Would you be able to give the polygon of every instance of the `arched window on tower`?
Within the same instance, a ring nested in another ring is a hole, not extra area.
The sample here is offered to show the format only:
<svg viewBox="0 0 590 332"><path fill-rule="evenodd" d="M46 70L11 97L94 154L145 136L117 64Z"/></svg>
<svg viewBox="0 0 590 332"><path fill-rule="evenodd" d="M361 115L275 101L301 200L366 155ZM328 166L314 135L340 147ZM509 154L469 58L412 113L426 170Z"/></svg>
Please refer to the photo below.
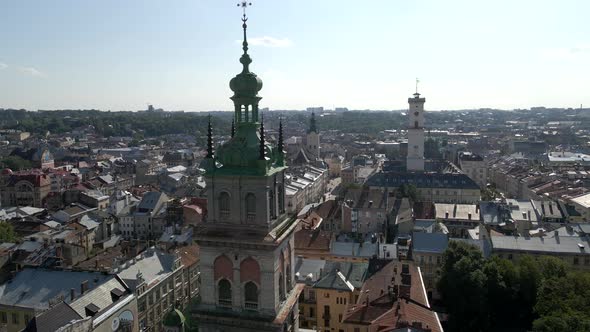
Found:
<svg viewBox="0 0 590 332"><path fill-rule="evenodd" d="M418 125L418 121L415 121L414 126L416 128L420 127Z"/></svg>
<svg viewBox="0 0 590 332"><path fill-rule="evenodd" d="M279 213L283 213L285 212L284 199L284 188L282 184L279 184L278 189L278 195L279 209Z"/></svg>
<svg viewBox="0 0 590 332"><path fill-rule="evenodd" d="M283 273L280 273L278 278L279 288L279 300L282 301L286 299L285 290L285 285L284 280Z"/></svg>
<svg viewBox="0 0 590 332"><path fill-rule="evenodd" d="M223 218L228 218L230 213L230 197L228 193L226 192L221 192L219 195L219 206L220 218L225 219Z"/></svg>
<svg viewBox="0 0 590 332"><path fill-rule="evenodd" d="M252 193L248 193L245 198L246 212L246 222L251 223L255 221L256 213L256 198L254 194Z"/></svg>
<svg viewBox="0 0 590 332"><path fill-rule="evenodd" d="M250 281L245 284L244 289L245 298L245 302L244 304L246 309L251 309L255 310L258 309L258 288L257 286L254 282Z"/></svg>
<svg viewBox="0 0 590 332"><path fill-rule="evenodd" d="M232 306L232 294L231 283L226 279L221 279L218 284L218 302L220 306Z"/></svg>
<svg viewBox="0 0 590 332"><path fill-rule="evenodd" d="M274 191L272 190L270 190L268 198L268 202L270 215L270 219L274 219L276 216L276 211Z"/></svg>

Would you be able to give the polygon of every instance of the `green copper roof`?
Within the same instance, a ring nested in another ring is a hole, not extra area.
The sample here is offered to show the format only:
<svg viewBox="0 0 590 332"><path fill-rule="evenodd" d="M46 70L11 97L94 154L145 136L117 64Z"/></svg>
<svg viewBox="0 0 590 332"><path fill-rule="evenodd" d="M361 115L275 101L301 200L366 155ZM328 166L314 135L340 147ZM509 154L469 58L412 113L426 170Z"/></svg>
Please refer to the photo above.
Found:
<svg viewBox="0 0 590 332"><path fill-rule="evenodd" d="M262 80L249 70L249 65L251 64L252 60L247 52L248 48L247 35L246 36L247 25L246 23L247 19L244 13L242 28L243 26L243 50L244 52L240 58L240 62L243 66L242 72L240 73L230 80L230 87L234 94L233 98L254 98L258 96L258 91L261 91L263 85Z"/></svg>
<svg viewBox="0 0 590 332"><path fill-rule="evenodd" d="M230 87L234 94L231 98L234 103L235 111L232 123L232 132L231 139L218 148L214 155L213 159L203 161L202 166L208 175L220 175L224 176L239 175L250 175L265 176L285 167L283 152L272 148L265 140L264 126L259 121L259 115L258 104L261 98L258 93L262 87L262 81L248 69L252 61L248 53L248 45L246 32L247 26L245 12L242 19L242 24L244 36L243 45L243 53L240 59L244 69L230 81Z"/></svg>
<svg viewBox="0 0 590 332"><path fill-rule="evenodd" d="M178 309L175 309L167 313L163 320L163 324L164 326L173 327L181 327L185 324L186 320L186 319L183 313Z"/></svg>

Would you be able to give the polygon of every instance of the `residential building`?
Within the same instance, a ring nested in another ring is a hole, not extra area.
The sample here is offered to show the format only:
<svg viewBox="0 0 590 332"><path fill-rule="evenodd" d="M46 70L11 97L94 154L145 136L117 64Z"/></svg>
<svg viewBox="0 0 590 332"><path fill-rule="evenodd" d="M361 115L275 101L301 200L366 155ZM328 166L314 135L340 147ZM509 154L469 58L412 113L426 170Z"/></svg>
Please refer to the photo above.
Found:
<svg viewBox="0 0 590 332"><path fill-rule="evenodd" d="M476 154L469 152L460 152L458 158L458 164L462 171L474 181L482 188L486 188L487 184L487 165L482 157Z"/></svg>

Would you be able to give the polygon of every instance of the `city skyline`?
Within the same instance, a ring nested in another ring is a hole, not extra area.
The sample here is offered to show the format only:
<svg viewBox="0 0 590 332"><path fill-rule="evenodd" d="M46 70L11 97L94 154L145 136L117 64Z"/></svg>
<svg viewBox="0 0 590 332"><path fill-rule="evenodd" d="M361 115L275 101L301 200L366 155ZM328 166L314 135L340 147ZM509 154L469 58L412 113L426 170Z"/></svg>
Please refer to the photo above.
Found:
<svg viewBox="0 0 590 332"><path fill-rule="evenodd" d="M581 23L590 5L581 1L551 2L490 2L474 4L466 1L445 2L423 1L408 3L375 0L370 6L350 2L272 1L258 0L249 12L249 38L252 69L264 82L261 106L273 109L303 109L310 106L345 107L352 109L404 109L406 100L414 91L414 79L420 77L420 91L428 97L427 109L438 109L561 107L577 107L590 104L590 98L582 89L590 83L590 27ZM240 10L235 8L235 1L178 1L171 5L150 1L130 1L122 5L114 1L104 1L99 4L59 1L50 3L34 2L2 4L0 38L6 46L0 52L0 106L26 109L95 108L112 111L145 109L148 102L168 110L203 111L232 109L228 79L240 70L239 62L241 29Z"/></svg>

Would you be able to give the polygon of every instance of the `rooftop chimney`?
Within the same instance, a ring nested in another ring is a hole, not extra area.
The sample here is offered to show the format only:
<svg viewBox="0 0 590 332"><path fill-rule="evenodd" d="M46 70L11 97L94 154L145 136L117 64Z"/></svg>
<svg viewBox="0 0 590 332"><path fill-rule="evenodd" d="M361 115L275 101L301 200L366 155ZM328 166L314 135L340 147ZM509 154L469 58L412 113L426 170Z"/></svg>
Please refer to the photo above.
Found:
<svg viewBox="0 0 590 332"><path fill-rule="evenodd" d="M86 280L81 283L81 295L85 294L85 293L88 289L88 280Z"/></svg>
<svg viewBox="0 0 590 332"><path fill-rule="evenodd" d="M70 299L72 302L75 298L75 290L76 289L72 288L70 290Z"/></svg>

